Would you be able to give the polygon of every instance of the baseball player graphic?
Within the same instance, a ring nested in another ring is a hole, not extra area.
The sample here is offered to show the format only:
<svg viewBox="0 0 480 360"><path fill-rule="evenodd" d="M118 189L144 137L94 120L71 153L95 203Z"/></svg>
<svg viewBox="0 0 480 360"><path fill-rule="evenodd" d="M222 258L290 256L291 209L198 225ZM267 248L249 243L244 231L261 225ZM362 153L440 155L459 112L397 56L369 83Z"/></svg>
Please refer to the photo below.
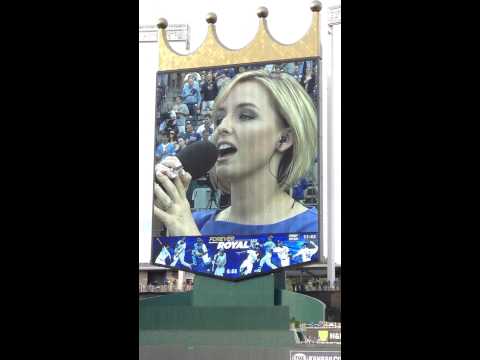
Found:
<svg viewBox="0 0 480 360"><path fill-rule="evenodd" d="M225 272L225 267L227 260L226 254L224 249L222 247L214 256L212 263L212 271L214 271L214 275L221 276L223 276Z"/></svg>
<svg viewBox="0 0 480 360"><path fill-rule="evenodd" d="M280 261L282 267L285 267L290 265L289 249L285 244L284 246L283 241L279 240L278 243L278 247L277 245L274 249L273 247L273 252L276 253Z"/></svg>
<svg viewBox="0 0 480 360"><path fill-rule="evenodd" d="M170 262L172 260L171 255L168 248L168 242L167 244L163 244L160 240L157 239L157 241L159 241L161 250L155 261L155 264L163 265L167 265L166 263L166 259L169 258L170 258Z"/></svg>
<svg viewBox="0 0 480 360"><path fill-rule="evenodd" d="M197 260L202 260L204 264L205 265L206 265L210 264L211 260L208 254L208 250L207 247L203 241L202 238L199 237L194 245L194 249L192 251L192 264L195 266L199 265Z"/></svg>
<svg viewBox="0 0 480 360"><path fill-rule="evenodd" d="M275 265L271 262L273 249L277 246L275 244L273 241L273 235L269 235L267 240L263 245L264 250L265 248L265 254L260 261L259 267L254 271L259 272L262 270L264 264L268 265L272 270L277 269L277 266Z"/></svg>
<svg viewBox="0 0 480 360"><path fill-rule="evenodd" d="M310 261L312 256L318 251L318 246L312 241L310 241L310 244L314 247L309 247L308 248L307 243L304 243L302 247L296 254L292 256L292 259L298 256L302 256L302 262L306 262Z"/></svg>
<svg viewBox="0 0 480 360"><path fill-rule="evenodd" d="M184 259L185 257L186 245L185 238L181 238L177 243L174 252L173 262L169 266L175 267L179 259L182 265L190 269L191 271L191 265L187 263Z"/></svg>
<svg viewBox="0 0 480 360"><path fill-rule="evenodd" d="M252 248L254 249L249 249L245 251L244 251L238 253L246 252L248 254L247 257L242 263L239 268L241 275L247 275L251 273L253 268L254 263L257 262L260 254L257 248Z"/></svg>

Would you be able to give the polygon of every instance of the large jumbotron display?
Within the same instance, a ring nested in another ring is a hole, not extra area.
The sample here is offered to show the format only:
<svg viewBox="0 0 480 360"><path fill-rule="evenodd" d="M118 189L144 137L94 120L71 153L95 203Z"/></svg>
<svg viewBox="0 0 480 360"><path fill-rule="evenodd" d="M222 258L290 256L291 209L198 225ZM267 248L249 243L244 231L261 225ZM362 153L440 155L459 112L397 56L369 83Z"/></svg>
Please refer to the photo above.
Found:
<svg viewBox="0 0 480 360"><path fill-rule="evenodd" d="M322 244L320 234L320 181L318 161L321 157L319 143L319 57L288 58L288 53L279 61L263 61L238 62L234 65L218 67L208 66L208 57L199 62L205 66L182 70L168 69L168 58L164 63L165 70L157 72L156 132L155 147L152 251L151 264L177 269L227 280L240 280L269 273L291 267L319 261Z"/></svg>

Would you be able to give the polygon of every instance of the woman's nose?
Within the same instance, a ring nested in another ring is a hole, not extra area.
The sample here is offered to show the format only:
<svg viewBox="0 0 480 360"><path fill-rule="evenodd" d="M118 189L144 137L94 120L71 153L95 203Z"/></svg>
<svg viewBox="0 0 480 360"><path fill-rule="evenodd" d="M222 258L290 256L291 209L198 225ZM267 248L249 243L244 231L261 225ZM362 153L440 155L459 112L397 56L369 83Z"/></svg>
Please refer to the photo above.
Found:
<svg viewBox="0 0 480 360"><path fill-rule="evenodd" d="M215 131L219 134L231 134L232 132L232 124L231 120L229 116L224 117L221 122L215 129Z"/></svg>

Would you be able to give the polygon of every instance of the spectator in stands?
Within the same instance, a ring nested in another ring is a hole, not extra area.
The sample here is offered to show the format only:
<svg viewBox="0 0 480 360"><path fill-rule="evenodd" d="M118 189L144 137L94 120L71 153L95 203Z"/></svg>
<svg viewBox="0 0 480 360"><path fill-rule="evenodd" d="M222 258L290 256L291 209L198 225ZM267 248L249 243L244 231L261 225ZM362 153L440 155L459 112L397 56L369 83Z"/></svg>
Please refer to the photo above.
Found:
<svg viewBox="0 0 480 360"><path fill-rule="evenodd" d="M295 64L295 70L293 75L292 75L296 80L300 82L302 78L302 74L300 72L300 66L297 64Z"/></svg>
<svg viewBox="0 0 480 360"><path fill-rule="evenodd" d="M172 111L174 111L176 115L176 124L178 128L179 133L181 133L185 132L185 128L186 118L190 113L188 107L183 102L182 104L182 100L181 96L177 96L175 99L175 103L172 108Z"/></svg>
<svg viewBox="0 0 480 360"><path fill-rule="evenodd" d="M301 82L307 92L310 96L314 96L315 83L316 83L315 79L315 75L312 69L310 68L311 69L307 69L305 74L305 78L303 78Z"/></svg>
<svg viewBox="0 0 480 360"><path fill-rule="evenodd" d="M234 77L235 77L236 73L235 69L233 66L232 68L228 68L226 71L226 76L231 79Z"/></svg>
<svg viewBox="0 0 480 360"><path fill-rule="evenodd" d="M172 129L169 133L169 141L168 143L170 147L169 152L168 150L168 155L173 156L175 156L178 151L179 147L177 140L177 135Z"/></svg>
<svg viewBox="0 0 480 360"><path fill-rule="evenodd" d="M169 133L172 131L176 133L178 133L179 130L178 129L176 121L176 113L173 111L171 111L168 118L166 119L165 126L163 130L165 132L168 134Z"/></svg>
<svg viewBox="0 0 480 360"><path fill-rule="evenodd" d="M194 126L193 121L193 116L189 115L188 117L187 115L186 124L185 122L186 126L188 124L192 124L192 126ZM186 127L185 130L186 132Z"/></svg>
<svg viewBox="0 0 480 360"><path fill-rule="evenodd" d="M171 236L227 234L250 235L262 233L318 232L318 210L314 207L309 209L293 199L286 191L304 175L312 165L317 151L317 112L311 98L293 77L285 73L270 73L261 70L244 72L229 82L216 98L215 103L213 142L217 145L219 156L215 166L215 176L223 185L223 190L231 194L231 206L225 209L200 210L192 214L186 196L186 191L192 177L182 169L178 174L181 181L171 181L178 176L171 170L182 165L177 158L169 158L155 167L157 179L162 186L169 188L170 196L159 186L155 186L155 197L154 214L167 228Z"/></svg>
<svg viewBox="0 0 480 360"><path fill-rule="evenodd" d="M185 75L184 79L184 83L186 83L190 77L191 78L192 78L197 87L198 87L200 83L202 78L200 74L197 72L193 72Z"/></svg>
<svg viewBox="0 0 480 360"><path fill-rule="evenodd" d="M297 75L296 79L299 81L301 81L305 76L306 68L305 64L307 63L304 61L303 61L295 63L297 64Z"/></svg>
<svg viewBox="0 0 480 360"><path fill-rule="evenodd" d="M209 133L209 135L212 135L214 131L214 127L212 122L211 121L210 116L207 115L204 120L203 124L198 127L196 132L200 134L202 134L204 130L207 130Z"/></svg>
<svg viewBox="0 0 480 360"><path fill-rule="evenodd" d="M202 141L211 141L212 137L212 136L208 130L206 129L204 129L201 135L202 135Z"/></svg>
<svg viewBox="0 0 480 360"><path fill-rule="evenodd" d="M162 132L160 135L160 142L157 146L155 152L155 160L156 162L160 162L162 160L167 156L168 156L168 148L167 150L168 144L168 138L166 133Z"/></svg>
<svg viewBox="0 0 480 360"><path fill-rule="evenodd" d="M179 135L185 140L185 144L188 145L194 142L202 140L201 139L201 135L197 133L193 130L193 126L192 124L187 122L186 126L186 130L185 133Z"/></svg>
<svg viewBox="0 0 480 360"><path fill-rule="evenodd" d="M202 88L206 81L207 73L204 71L202 71L200 75L201 75L201 79L199 83L200 88Z"/></svg>
<svg viewBox="0 0 480 360"><path fill-rule="evenodd" d="M216 81L214 81L212 72L209 72L206 76L206 80L201 88L202 104L201 113L204 114L209 113L212 109L213 104L215 99L218 94L218 89Z"/></svg>
<svg viewBox="0 0 480 360"><path fill-rule="evenodd" d="M166 131L167 121L170 118L170 114L168 113L161 113L160 115L158 128L158 132L161 133L165 132Z"/></svg>
<svg viewBox="0 0 480 360"><path fill-rule="evenodd" d="M177 141L178 145L178 149L177 152L180 152L184 147L185 149L186 145L185 140L181 137L179 137Z"/></svg>
<svg viewBox="0 0 480 360"><path fill-rule="evenodd" d="M220 70L218 71L217 71L215 79L217 86L217 87L219 91L222 87L224 83L224 82L228 80L228 78L226 75L224 70Z"/></svg>
<svg viewBox="0 0 480 360"><path fill-rule="evenodd" d="M295 71L296 69L296 64L294 62L291 62L284 64L282 67L285 72L286 72L290 75L294 77L295 77L296 73Z"/></svg>
<svg viewBox="0 0 480 360"><path fill-rule="evenodd" d="M200 110L201 98L200 89L198 85L194 80L192 76L190 76L184 86L182 91L182 95L183 103L188 107L190 115L193 117L193 122L196 123L197 119L197 115Z"/></svg>

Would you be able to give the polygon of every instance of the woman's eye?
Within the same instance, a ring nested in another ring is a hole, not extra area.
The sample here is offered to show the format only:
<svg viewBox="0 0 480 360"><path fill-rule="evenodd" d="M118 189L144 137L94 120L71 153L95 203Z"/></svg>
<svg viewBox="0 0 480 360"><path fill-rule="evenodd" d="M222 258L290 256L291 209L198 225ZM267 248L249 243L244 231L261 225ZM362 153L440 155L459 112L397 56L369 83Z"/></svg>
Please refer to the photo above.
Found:
<svg viewBox="0 0 480 360"><path fill-rule="evenodd" d="M255 115L253 114L245 113L241 113L239 117L242 120L250 120L255 118Z"/></svg>

